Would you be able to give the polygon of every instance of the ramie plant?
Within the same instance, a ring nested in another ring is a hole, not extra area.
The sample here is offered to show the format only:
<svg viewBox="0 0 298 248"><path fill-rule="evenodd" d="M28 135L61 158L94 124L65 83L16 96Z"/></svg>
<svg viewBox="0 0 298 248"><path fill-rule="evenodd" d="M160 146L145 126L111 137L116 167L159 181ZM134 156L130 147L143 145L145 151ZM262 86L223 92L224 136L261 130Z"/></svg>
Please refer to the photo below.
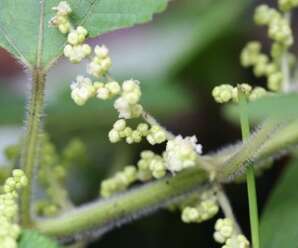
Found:
<svg viewBox="0 0 298 248"><path fill-rule="evenodd" d="M260 248L257 204L254 174L266 168L269 159L287 151L290 146L298 143L297 120L292 120L287 123L274 120L266 120L251 136L249 119L246 110L247 102L278 93L292 91L292 69L295 62L294 56L289 50L294 41L290 24L291 10L298 6L298 0L278 0L278 10L261 4L255 11L255 23L268 26L268 35L272 42L270 56L261 52L261 43L256 41L248 43L241 54L241 64L246 67L253 67L254 74L259 77L263 76L267 78L267 89L246 84L231 85L226 84L215 87L212 94L216 102L221 103L233 102L239 105L243 141L213 154L202 156L202 147L196 136L186 137L172 134L147 112L141 102L141 81L130 79L120 82L109 75L112 63L108 48L103 45L97 45L93 48L86 43L89 33L87 28L72 21L77 14L68 1L62 1L53 7L54 15L50 20L50 29L56 28L65 39L64 56L72 63L80 63L84 60L88 60L86 71L71 84L71 97L77 105L82 106L91 98L96 98L100 101L112 100L114 108L118 116L107 136L111 143L124 142L128 144L139 143L145 140L151 145L165 143L165 150L159 155L150 150L141 151L137 165L127 165L113 176L102 181L100 185L99 194L101 199L81 207L75 207L71 201L65 186L65 179L70 166L84 157L86 147L78 140L71 141L62 152L58 152L48 136L40 127L45 80L45 73L41 68L42 63L38 60L33 75L32 101L29 107L27 131L23 143L8 148L6 154L10 164L0 175L4 180L11 170L13 175L5 180L0 197L0 247L7 248L17 247L18 240L21 246L23 238L33 247L37 239L26 236L26 229L33 229L57 239L62 244L67 241L78 242L81 248L91 240L113 228L162 207L181 212L181 218L184 223L200 223L222 214L215 222L214 240L226 248L247 248L251 245L240 229L222 184L241 179L241 175L245 171L247 181L252 239L252 247ZM32 199L33 176L34 172L43 191L42 198ZM133 190L127 190L137 182L145 183L144 186L135 186ZM21 193L20 206L17 201L19 188L25 189ZM13 169L19 162L22 169ZM47 239L37 237L45 243Z"/></svg>

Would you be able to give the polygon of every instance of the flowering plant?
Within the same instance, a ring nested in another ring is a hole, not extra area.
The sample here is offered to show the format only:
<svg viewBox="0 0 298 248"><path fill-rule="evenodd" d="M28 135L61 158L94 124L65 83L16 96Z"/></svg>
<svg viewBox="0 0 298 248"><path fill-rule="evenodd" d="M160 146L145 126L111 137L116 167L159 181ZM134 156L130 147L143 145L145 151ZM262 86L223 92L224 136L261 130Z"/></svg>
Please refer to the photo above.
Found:
<svg viewBox="0 0 298 248"><path fill-rule="evenodd" d="M111 70L113 61L108 48L102 44L98 44L93 47L86 42L87 38L95 37L104 32L133 25L150 20L152 15L165 9L168 0L125 0L79 1L73 0L56 2L40 0L39 5L33 1L26 1L34 10L38 18L32 17L27 13L17 18L15 25L27 24L38 28L38 33L32 33L36 45L29 40L20 41L16 39L20 34L14 29L10 31L9 14L0 9L0 44L17 57L32 74L32 87L25 132L21 142L7 149L11 163L1 189L0 202L0 247L6 248L21 247L57 247L70 244L76 247L85 247L91 239L95 239L117 226L161 208L178 211L183 223L199 223L216 218L213 235L214 241L224 248L260 248L259 222L255 180L255 175L261 173L271 165L271 160L281 154L292 153L298 142L297 117L281 115L269 115L255 131L251 132L251 110L257 106L265 106L272 103L272 99L279 104L290 99L287 94L295 92L294 68L296 64L295 57L290 50L294 43L293 32L291 26L291 12L298 7L298 0L279 0L277 9L263 4L256 9L254 19L256 24L268 27L268 36L272 41L270 55L263 53L261 43L257 41L249 42L244 48L240 57L243 67L252 67L256 77L266 77L267 87L253 86L247 83L241 83L236 85L224 84L215 87L211 94L216 102L222 104L230 102L240 111L240 120L242 135L242 141L211 154L204 154L204 150L199 138L195 136L175 135L150 114L142 102L142 82L136 79L127 79L122 82L112 76ZM82 107L93 98L99 105L103 101L114 101L109 108L117 113L117 117L106 136L112 144L123 142L127 145L144 142L148 143L148 149L141 151L136 165L128 164L100 183L99 200L76 207L66 188L66 176L71 165L85 155L86 149L82 141L76 139L71 141L62 152L55 147L42 126L46 77L48 71L62 54L70 63L79 64L87 61L87 67L72 81L69 94L74 104ZM245 180L247 184L251 237L244 234L224 189L226 183ZM43 190L42 198L36 199L32 196L36 186ZM158 154L152 147L162 144L164 148ZM12 3L8 0L3 0L4 7L10 8ZM294 108L290 113L296 113Z"/></svg>

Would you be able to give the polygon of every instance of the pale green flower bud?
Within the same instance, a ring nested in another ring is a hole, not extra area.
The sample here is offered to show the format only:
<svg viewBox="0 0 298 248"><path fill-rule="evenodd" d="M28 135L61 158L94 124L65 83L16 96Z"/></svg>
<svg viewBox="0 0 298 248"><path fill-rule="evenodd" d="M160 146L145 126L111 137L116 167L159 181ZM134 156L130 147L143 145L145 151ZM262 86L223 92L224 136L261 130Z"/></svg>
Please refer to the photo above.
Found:
<svg viewBox="0 0 298 248"><path fill-rule="evenodd" d="M256 62L261 50L261 46L260 42L256 41L251 41L244 47L241 53L240 58L241 63L243 67L253 66Z"/></svg>
<svg viewBox="0 0 298 248"><path fill-rule="evenodd" d="M151 145L160 144L167 140L166 139L166 134L164 130L159 126L157 125L153 125L149 131L149 133L146 138L147 138L147 140Z"/></svg>
<svg viewBox="0 0 298 248"><path fill-rule="evenodd" d="M281 88L283 77L282 73L281 72L277 72L272 74L268 77L268 81L267 84L268 88L272 91L279 91Z"/></svg>
<svg viewBox="0 0 298 248"><path fill-rule="evenodd" d="M278 0L278 4L279 8L280 9L285 12L287 12L293 9L294 8L298 7L298 1L296 0Z"/></svg>
<svg viewBox="0 0 298 248"><path fill-rule="evenodd" d="M269 60L268 56L264 54L260 54L257 58L256 62L254 66L254 74L258 77L264 76L266 75L266 71Z"/></svg>
<svg viewBox="0 0 298 248"><path fill-rule="evenodd" d="M108 135L109 139L111 143L116 143L120 141L121 139L121 138L118 131L114 129L110 130L110 131Z"/></svg>
<svg viewBox="0 0 298 248"><path fill-rule="evenodd" d="M116 131L121 131L125 129L126 127L126 121L124 119L120 119L116 121L113 125L113 129L118 130Z"/></svg>
<svg viewBox="0 0 298 248"><path fill-rule="evenodd" d="M96 93L96 97L100 99L105 100L109 99L110 95L110 93L108 89L104 87L103 88L99 88Z"/></svg>
<svg viewBox="0 0 298 248"><path fill-rule="evenodd" d="M186 223L190 223L197 222L197 221L199 217L199 213L197 209L192 207L187 207L183 209L181 219L182 217L182 221Z"/></svg>
<svg viewBox="0 0 298 248"><path fill-rule="evenodd" d="M292 31L287 20L283 18L274 18L270 23L268 33L269 37L278 42L288 47L289 45L290 47L293 43L293 36Z"/></svg>
<svg viewBox="0 0 298 248"><path fill-rule="evenodd" d="M249 100L252 101L254 101L267 95L268 94L266 90L267 89L265 89L262 87L258 87L254 88L249 96Z"/></svg>
<svg viewBox="0 0 298 248"><path fill-rule="evenodd" d="M244 235L238 234L240 235L235 235L230 238L226 240L226 244L221 248L249 248L250 243L249 242Z"/></svg>
<svg viewBox="0 0 298 248"><path fill-rule="evenodd" d="M82 76L77 76L77 78L75 82L71 84L71 96L72 98L75 102L77 104L80 106L85 104L88 99L93 96L94 90L92 82L90 79Z"/></svg>
<svg viewBox="0 0 298 248"><path fill-rule="evenodd" d="M215 228L214 239L219 243L225 243L227 240L228 239L232 237L234 230L234 225L232 220L228 218L223 218L225 219L219 219L216 221Z"/></svg>
<svg viewBox="0 0 298 248"><path fill-rule="evenodd" d="M216 102L221 103L225 103L231 101L233 97L233 88L232 86L227 84L222 84L224 85L217 86L213 89L212 94Z"/></svg>
<svg viewBox="0 0 298 248"><path fill-rule="evenodd" d="M202 153L202 146L199 144L197 144L197 139L195 136L183 138L181 135L174 137L176 138L167 142L166 150L164 153L164 158L166 162L166 166L169 171L173 172L177 172L189 167L195 166L196 162L197 155Z"/></svg>
<svg viewBox="0 0 298 248"><path fill-rule="evenodd" d="M96 45L94 51L97 57L101 59L103 59L109 56L109 51L107 47L103 45L101 46Z"/></svg>
<svg viewBox="0 0 298 248"><path fill-rule="evenodd" d="M256 8L256 9L254 17L255 23L259 25L269 25L273 18L279 18L280 16L280 15L275 9L268 7L270 6L265 5L261 5Z"/></svg>
<svg viewBox="0 0 298 248"><path fill-rule="evenodd" d="M57 15L67 16L67 15L71 14L72 10L70 6L67 1L60 1L58 5L52 8L53 10L57 12Z"/></svg>
<svg viewBox="0 0 298 248"><path fill-rule="evenodd" d="M271 56L275 59L276 59L280 58L285 50L285 46L277 42L275 42L272 44L271 51Z"/></svg>
<svg viewBox="0 0 298 248"><path fill-rule="evenodd" d="M112 82L107 83L105 87L108 89L113 96L116 95L118 95L120 93L121 89L121 88L118 82L114 81Z"/></svg>

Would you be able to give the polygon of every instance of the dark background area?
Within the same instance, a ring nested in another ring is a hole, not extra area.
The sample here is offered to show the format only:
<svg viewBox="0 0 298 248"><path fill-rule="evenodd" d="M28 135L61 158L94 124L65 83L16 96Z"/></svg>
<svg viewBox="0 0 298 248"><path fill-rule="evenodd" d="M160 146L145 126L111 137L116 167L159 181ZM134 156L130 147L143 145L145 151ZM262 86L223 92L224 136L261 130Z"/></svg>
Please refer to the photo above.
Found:
<svg viewBox="0 0 298 248"><path fill-rule="evenodd" d="M148 111L160 120L163 125L176 134L189 135L195 134L204 148L204 153L215 151L227 144L237 141L240 137L239 125L226 117L221 106L215 103L211 96L211 90L215 85L225 83L235 84L245 82L257 85L264 85L265 79L256 79L250 71L240 67L239 54L246 42L255 39L261 40L266 51L270 44L266 37L265 29L255 26L252 20L253 11L256 5L267 1L233 0L177 0L171 2L167 11L155 17L154 22L128 29L112 32L90 41L91 44L104 43L109 47L114 64L112 75L120 80L135 78L142 82L143 96L143 104ZM90 101L85 107L78 107L71 101L69 85L74 78L85 71L85 65L74 66L62 59L52 70L48 78L46 116L44 123L45 129L59 150L73 137L78 137L88 146L87 153L88 159L85 165L72 171L69 180L69 189L74 202L80 204L97 198L100 181L108 175L115 166L135 163L141 150L149 147L145 142L138 145L110 144L107 138L107 134L117 117L112 107L112 103L103 103L99 101ZM212 238L214 219L201 224L182 224L179 213L162 210L154 214L112 231L89 246L112 248L122 246L149 248L172 247L217 247ZM0 149L17 141L20 135L25 113L24 106L29 85L29 80L21 65L2 49L0 51ZM232 202L237 216L245 232L249 237L248 214L245 184L233 184L225 187ZM257 181L260 211L264 207L270 191L284 167L284 160L280 160ZM0 164L5 163L0 155ZM161 150L162 146L153 149Z"/></svg>

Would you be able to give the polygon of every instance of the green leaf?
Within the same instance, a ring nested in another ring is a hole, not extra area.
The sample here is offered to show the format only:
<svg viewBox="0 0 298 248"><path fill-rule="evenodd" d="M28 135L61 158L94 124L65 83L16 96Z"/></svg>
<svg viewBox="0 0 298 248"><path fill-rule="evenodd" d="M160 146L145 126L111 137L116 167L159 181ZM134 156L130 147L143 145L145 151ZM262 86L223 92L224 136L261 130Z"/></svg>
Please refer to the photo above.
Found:
<svg viewBox="0 0 298 248"><path fill-rule="evenodd" d="M26 230L22 232L22 233L18 247L21 248L61 248L58 244L58 243L39 233L35 231L30 230Z"/></svg>
<svg viewBox="0 0 298 248"><path fill-rule="evenodd" d="M283 247L290 248L296 248L298 241L298 210L297 184L298 172L298 159L290 163L287 169L284 174L279 181L273 192L267 205L264 212L261 223L261 235L262 241L261 243L263 248L279 248Z"/></svg>
<svg viewBox="0 0 298 248"><path fill-rule="evenodd" d="M136 37L129 37L130 45L125 49L119 48L119 52L116 47L115 55L118 63L121 64L121 68L117 68L117 72L119 76L127 75L127 71L129 71L138 78L147 77L163 78L170 76L188 65L192 59L205 49L212 42L219 39L220 36L230 33L229 30L233 30L239 28L239 22L237 22L243 12L248 5L249 1L245 0L238 1L232 0L181 0L179 1L173 1L172 8L159 18L157 23L148 27L145 31L136 32ZM140 46L140 36L144 37ZM144 49L145 46L150 49ZM143 63L144 59L147 63ZM131 60L131 63L126 62ZM154 75L151 74L154 70Z"/></svg>
<svg viewBox="0 0 298 248"><path fill-rule="evenodd" d="M50 9L58 4L59 0L42 0L38 1L34 0L1 0L0 5L0 46L5 48L19 59L30 68L37 66L47 67L53 63L62 53L63 46L66 39L56 28L48 28L48 22L55 13ZM151 20L153 14L164 10L167 4L167 0L83 0L68 0L73 10L71 18L74 25L84 25L88 30L91 37L95 37L103 33L113 30L130 26Z"/></svg>
<svg viewBox="0 0 298 248"><path fill-rule="evenodd" d="M255 121L263 120L269 118L276 118L280 119L287 118L293 118L298 117L298 93L292 93L290 94L284 94L272 96L265 97L253 102L250 102L247 106L247 110L250 120ZM225 115L231 120L239 120L238 115L239 109L237 104L231 104L225 108Z"/></svg>

